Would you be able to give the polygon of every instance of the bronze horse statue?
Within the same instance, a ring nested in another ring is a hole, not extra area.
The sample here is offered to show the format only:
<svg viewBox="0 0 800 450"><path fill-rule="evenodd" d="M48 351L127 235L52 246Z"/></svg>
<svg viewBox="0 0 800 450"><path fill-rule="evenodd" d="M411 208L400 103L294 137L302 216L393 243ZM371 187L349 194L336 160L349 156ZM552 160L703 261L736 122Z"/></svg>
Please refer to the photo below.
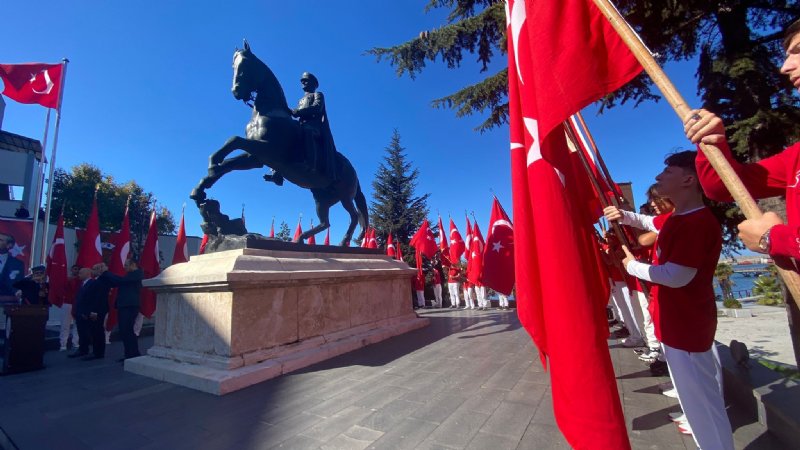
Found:
<svg viewBox="0 0 800 450"><path fill-rule="evenodd" d="M215 182L227 173L236 170L258 169L267 166L278 172L287 180L303 188L310 189L315 201L319 224L300 235L300 241L329 228L329 208L339 201L350 216L350 224L340 245L346 246L352 238L356 225L360 224L361 230L357 241L362 239L369 224L367 204L356 173L350 161L340 153L335 154L335 176L329 176L316 171L308 164L304 155L303 136L300 123L292 118L282 87L269 67L251 52L249 44L245 40L244 48L235 50L233 61L234 74L232 92L234 97L253 107L252 116L246 127L246 137L233 136L217 151L210 156L208 174L194 189L190 196L201 208L206 200L205 190L213 186ZM246 153L229 158L225 158L238 149Z"/></svg>

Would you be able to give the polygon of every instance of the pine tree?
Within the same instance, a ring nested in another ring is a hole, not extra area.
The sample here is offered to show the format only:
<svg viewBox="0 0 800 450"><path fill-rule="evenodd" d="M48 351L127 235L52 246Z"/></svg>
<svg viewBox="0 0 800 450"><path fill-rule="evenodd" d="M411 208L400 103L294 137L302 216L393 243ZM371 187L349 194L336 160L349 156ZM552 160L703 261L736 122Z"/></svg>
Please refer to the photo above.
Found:
<svg viewBox="0 0 800 450"><path fill-rule="evenodd" d="M290 229L288 225L285 221L281 221L279 226L279 230L274 237L279 240L288 242L292 240L292 236L290 233Z"/></svg>
<svg viewBox="0 0 800 450"><path fill-rule="evenodd" d="M380 245L384 245L389 233L392 233L395 245L402 245L402 252L407 261L413 262L414 254L408 245L410 237L415 233L429 213L427 202L430 194L416 196L415 192L417 185L418 169L413 169L405 154L405 148L400 145L400 133L395 129L389 144L385 149L386 155L377 172L372 184L374 192L370 210L371 223L377 231L377 237Z"/></svg>
<svg viewBox="0 0 800 450"><path fill-rule="evenodd" d="M800 1L789 0L613 0L620 11L637 31L660 63L697 59L698 92L706 108L715 112L725 121L732 150L739 160L747 162L773 155L800 137L800 104L792 86L778 71L784 56L781 44L784 27L800 16ZM392 47L371 49L370 53L394 66L398 76L407 75L413 78L425 68L427 62L443 61L449 68L458 68L466 53L475 54L483 72L496 55L505 58L506 48L504 2L499 0L429 0L426 9L449 8L447 25L431 31L423 31L418 37ZM433 102L433 106L454 108L457 116L488 112L488 117L477 129L482 131L507 123L507 71L503 69L479 82ZM637 105L646 101L656 101L661 98L652 91L652 81L644 74L618 91L600 101L601 111L630 101ZM735 227L743 218L735 205L718 205L713 208L723 224L726 249L740 248Z"/></svg>

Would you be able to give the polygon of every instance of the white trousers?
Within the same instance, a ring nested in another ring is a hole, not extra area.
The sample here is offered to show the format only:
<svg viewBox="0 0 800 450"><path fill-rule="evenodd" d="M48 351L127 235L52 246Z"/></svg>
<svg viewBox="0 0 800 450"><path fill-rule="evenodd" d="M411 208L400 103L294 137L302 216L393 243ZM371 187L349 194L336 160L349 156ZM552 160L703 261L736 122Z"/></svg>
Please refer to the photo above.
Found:
<svg viewBox="0 0 800 450"><path fill-rule="evenodd" d="M499 306L502 307L508 307L509 305L508 298L506 295L502 294L498 294L499 298Z"/></svg>
<svg viewBox="0 0 800 450"><path fill-rule="evenodd" d="M70 333L72 334L72 344L75 349L79 346L79 339L76 326L74 324L74 319L72 316L72 309L73 305L71 304L63 303L60 309L62 314L61 317L60 340L60 348L66 348L67 343Z"/></svg>
<svg viewBox="0 0 800 450"><path fill-rule="evenodd" d="M459 290L459 282L448 282L448 286L450 297L451 305L457 307L458 307L460 303Z"/></svg>
<svg viewBox="0 0 800 450"><path fill-rule="evenodd" d="M420 290L416 290L417 304L418 307L425 307L424 291Z"/></svg>
<svg viewBox="0 0 800 450"><path fill-rule="evenodd" d="M440 284L433 284L433 289L435 297L436 307L441 308L443 304L442 295L442 285Z"/></svg>
<svg viewBox="0 0 800 450"><path fill-rule="evenodd" d="M488 301L486 297L486 287L484 286L479 286L475 288L477 296L478 306L481 307L488 307Z"/></svg>
<svg viewBox="0 0 800 450"><path fill-rule="evenodd" d="M655 327L648 309L649 301L647 297L643 292L637 291L633 291L634 296L638 298L638 301L642 315L642 321L645 341L649 348L657 348L661 345L655 334Z"/></svg>
<svg viewBox="0 0 800 450"><path fill-rule="evenodd" d="M626 283L624 282L614 281L611 287L611 295L614 303L621 314L626 327L630 334L630 339L642 339L642 334L632 312L629 291Z"/></svg>
<svg viewBox="0 0 800 450"><path fill-rule="evenodd" d="M704 352L688 352L662 344L673 384L678 394L681 407L693 432L693 437L698 447L703 450L734 450L731 426L726 411L720 383L721 377L720 365L714 343L711 349Z"/></svg>
<svg viewBox="0 0 800 450"><path fill-rule="evenodd" d="M470 287L471 288L464 288L465 306L465 308L474 309L475 307L475 293L474 288Z"/></svg>

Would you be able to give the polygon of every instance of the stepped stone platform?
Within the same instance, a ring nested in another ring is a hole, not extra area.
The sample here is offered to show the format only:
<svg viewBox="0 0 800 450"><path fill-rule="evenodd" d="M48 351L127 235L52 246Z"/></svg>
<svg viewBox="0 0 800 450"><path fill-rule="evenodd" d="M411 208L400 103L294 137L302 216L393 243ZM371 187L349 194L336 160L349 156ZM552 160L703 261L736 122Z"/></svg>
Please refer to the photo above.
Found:
<svg viewBox="0 0 800 450"><path fill-rule="evenodd" d="M124 370L219 395L225 394L427 325L428 319L419 318L411 306L411 278L416 272L405 264L371 250L294 244L272 241L256 241L252 243L248 240L244 248L191 257L188 263L171 266L154 279L145 281L144 285L158 292L154 346L144 356L125 361Z"/></svg>

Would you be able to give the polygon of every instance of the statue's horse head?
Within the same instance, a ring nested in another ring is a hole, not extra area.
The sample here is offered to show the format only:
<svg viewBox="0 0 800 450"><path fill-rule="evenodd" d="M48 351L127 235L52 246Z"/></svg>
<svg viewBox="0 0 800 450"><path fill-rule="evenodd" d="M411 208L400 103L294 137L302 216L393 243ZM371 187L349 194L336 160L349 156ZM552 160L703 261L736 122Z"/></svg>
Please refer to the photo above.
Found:
<svg viewBox="0 0 800 450"><path fill-rule="evenodd" d="M268 66L252 53L248 42L244 39L244 48L235 50L233 58L233 76L232 93L234 97L247 103L257 98L266 111L271 109L288 110L284 92L277 79Z"/></svg>

